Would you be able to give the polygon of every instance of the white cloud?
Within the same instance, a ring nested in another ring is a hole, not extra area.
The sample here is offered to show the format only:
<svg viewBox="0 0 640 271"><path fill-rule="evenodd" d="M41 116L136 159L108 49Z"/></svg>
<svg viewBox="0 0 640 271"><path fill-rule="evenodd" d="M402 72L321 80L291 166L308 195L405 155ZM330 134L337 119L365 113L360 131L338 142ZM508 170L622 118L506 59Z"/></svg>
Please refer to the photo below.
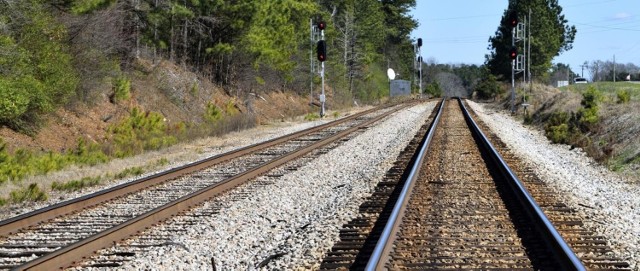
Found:
<svg viewBox="0 0 640 271"><path fill-rule="evenodd" d="M613 19L620 20L628 19L634 17L633 15L627 12L621 12L614 15L613 14Z"/></svg>

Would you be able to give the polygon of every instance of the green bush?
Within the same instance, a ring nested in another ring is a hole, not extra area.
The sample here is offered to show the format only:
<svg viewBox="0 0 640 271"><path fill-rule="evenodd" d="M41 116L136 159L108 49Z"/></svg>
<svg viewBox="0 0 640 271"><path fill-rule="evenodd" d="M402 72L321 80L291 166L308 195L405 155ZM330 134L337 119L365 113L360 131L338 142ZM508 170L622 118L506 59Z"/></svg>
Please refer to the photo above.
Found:
<svg viewBox="0 0 640 271"><path fill-rule="evenodd" d="M554 143L560 143L565 144L569 143L570 136L570 124L569 126L570 117L568 113L564 112L554 112L550 117L545 126L545 134L549 140L550 140Z"/></svg>
<svg viewBox="0 0 640 271"><path fill-rule="evenodd" d="M38 185L33 183L26 187L21 189L15 190L10 192L10 198L13 203L18 203L28 201L44 201L48 199L48 195L40 189Z"/></svg>
<svg viewBox="0 0 640 271"><path fill-rule="evenodd" d="M8 126L15 130L31 133L40 125L40 116L53 110L58 106L64 104L74 95L79 82L77 72L73 69L72 58L68 51L66 30L63 25L57 22L40 1L33 0L15 1L10 9L0 9L0 25L11 25L0 32L0 52L7 52L0 55L0 123ZM17 17L20 21L11 21Z"/></svg>
<svg viewBox="0 0 640 271"><path fill-rule="evenodd" d="M121 77L118 77L113 80L114 98L114 102L124 101L129 99L131 98L130 89L130 85L131 83L129 79L124 76L119 76Z"/></svg>
<svg viewBox="0 0 640 271"><path fill-rule="evenodd" d="M493 74L487 73L485 77L480 80L475 89L477 94L479 98L483 99L487 99L492 98L501 93L501 89L497 79Z"/></svg>
<svg viewBox="0 0 640 271"><path fill-rule="evenodd" d="M94 186L99 184L103 177L99 176L97 177L85 177L79 180L74 180L66 182L60 183L54 181L51 186L52 190L72 192L80 190L86 187Z"/></svg>
<svg viewBox="0 0 640 271"><path fill-rule="evenodd" d="M164 117L158 113L154 112L143 112L137 108L131 110L130 116L116 124L109 127L108 130L111 134L112 152L116 157L125 157L140 153L146 150L155 150L175 144L178 138L168 133L172 130L166 126L164 122Z"/></svg>
<svg viewBox="0 0 640 271"><path fill-rule="evenodd" d="M139 175L144 173L144 170L140 167L130 167L132 168L127 168L115 175L115 178L119 179L126 178L126 177Z"/></svg>
<svg viewBox="0 0 640 271"><path fill-rule="evenodd" d="M630 100L630 92L627 90L620 90L618 91L617 92L617 99L618 97L617 103L620 104L624 104L629 102Z"/></svg>
<svg viewBox="0 0 640 271"><path fill-rule="evenodd" d="M589 86L585 92L583 92L583 98L581 102L583 108L579 109L578 114L577 113L579 123L583 131L587 131L591 129L599 120L598 112L599 110L599 103L603 100L603 96L594 86Z"/></svg>
<svg viewBox="0 0 640 271"><path fill-rule="evenodd" d="M320 118L319 114L315 113L309 113L305 115L304 120L307 121L312 121L316 120Z"/></svg>
<svg viewBox="0 0 640 271"><path fill-rule="evenodd" d="M214 123L222 119L223 115L222 111L214 104L210 102L207 105L205 116L205 120L211 123Z"/></svg>
<svg viewBox="0 0 640 271"><path fill-rule="evenodd" d="M433 97L441 97L442 95L442 90L439 85L436 81L434 81L426 86L425 93L430 95Z"/></svg>

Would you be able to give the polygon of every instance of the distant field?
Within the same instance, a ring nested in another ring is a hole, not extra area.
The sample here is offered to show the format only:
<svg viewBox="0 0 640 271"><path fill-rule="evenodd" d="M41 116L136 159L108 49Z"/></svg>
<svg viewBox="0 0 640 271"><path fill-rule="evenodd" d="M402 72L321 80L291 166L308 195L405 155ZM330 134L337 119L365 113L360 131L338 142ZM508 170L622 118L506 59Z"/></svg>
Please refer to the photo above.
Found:
<svg viewBox="0 0 640 271"><path fill-rule="evenodd" d="M629 91L631 99L629 100L636 102L640 101L640 82L596 82L595 83L581 84L574 84L564 87L559 88L562 90L566 90L578 92L582 92L586 90L589 86L592 86L603 93L606 99L606 101L615 103L617 98L617 91Z"/></svg>

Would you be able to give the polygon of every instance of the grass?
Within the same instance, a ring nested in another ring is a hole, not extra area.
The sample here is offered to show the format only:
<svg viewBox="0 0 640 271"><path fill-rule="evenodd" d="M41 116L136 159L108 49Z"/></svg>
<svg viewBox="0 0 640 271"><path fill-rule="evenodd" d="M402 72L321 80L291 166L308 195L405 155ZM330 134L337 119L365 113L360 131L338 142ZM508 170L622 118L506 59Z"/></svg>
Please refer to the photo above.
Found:
<svg viewBox="0 0 640 271"><path fill-rule="evenodd" d="M10 194L10 201L13 203L18 203L28 201L44 201L48 199L48 195L42 190L40 188L37 184L33 183L28 186L17 190L12 191Z"/></svg>
<svg viewBox="0 0 640 271"><path fill-rule="evenodd" d="M307 121L314 121L320 118L319 114L315 113L307 113L309 114L305 115L304 120Z"/></svg>
<svg viewBox="0 0 640 271"><path fill-rule="evenodd" d="M61 183L57 182L53 182L51 186L52 190L71 192L77 191L82 189L88 187L94 186L100 184L102 179L102 175L97 177L85 177L81 179Z"/></svg>
<svg viewBox="0 0 640 271"><path fill-rule="evenodd" d="M568 90L577 92L582 93L587 90L589 86L592 86L604 94L605 102L610 103L617 103L619 99L618 98L618 93L623 93L625 92L629 94L629 99L625 102L640 102L640 84L628 82L593 82L595 83L583 84L574 84L564 87L559 88L562 90Z"/></svg>

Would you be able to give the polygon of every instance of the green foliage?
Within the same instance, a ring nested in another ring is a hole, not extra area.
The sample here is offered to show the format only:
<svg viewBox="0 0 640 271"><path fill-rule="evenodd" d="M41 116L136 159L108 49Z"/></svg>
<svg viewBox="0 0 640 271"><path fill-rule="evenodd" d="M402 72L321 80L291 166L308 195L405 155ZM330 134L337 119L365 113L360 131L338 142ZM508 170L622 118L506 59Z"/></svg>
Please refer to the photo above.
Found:
<svg viewBox="0 0 640 271"><path fill-rule="evenodd" d="M510 78L511 74L511 61L509 58L508 53L511 47L511 26L508 25L509 15L512 11L517 11L521 22L524 21L524 15L529 13L530 8L535 17L531 22L531 36L535 37L532 41L530 50L532 58L530 63L532 73L543 79L548 78L548 73L552 65L553 58L565 51L572 49L572 45L577 31L575 26L569 25L568 21L562 13L562 8L557 1L522 0L520 1L509 1L508 6L505 10L496 31L495 36L490 37L489 42L490 54L486 56L486 62L492 73L503 78Z"/></svg>
<svg viewBox="0 0 640 271"><path fill-rule="evenodd" d="M46 192L42 191L38 185L33 183L26 187L21 189L15 190L10 192L10 198L13 203L19 203L29 201L45 201L49 198Z"/></svg>
<svg viewBox="0 0 640 271"><path fill-rule="evenodd" d="M620 90L618 91L617 92L617 96L618 100L617 101L618 104L625 104L629 102L631 96L629 91L627 90Z"/></svg>
<svg viewBox="0 0 640 271"><path fill-rule="evenodd" d="M315 113L309 113L305 115L304 120L307 121L314 121L320 118L319 114Z"/></svg>
<svg viewBox="0 0 640 271"><path fill-rule="evenodd" d="M144 173L144 169L140 167L130 167L132 168L127 168L115 175L115 178L119 179L126 178L126 177L139 175Z"/></svg>
<svg viewBox="0 0 640 271"><path fill-rule="evenodd" d="M442 90L440 87L440 86L437 81L433 81L433 82L427 85L425 89L425 93L430 95L433 97L441 97L442 95Z"/></svg>
<svg viewBox="0 0 640 271"><path fill-rule="evenodd" d="M115 102L117 102L127 100L131 98L130 87L131 83L129 79L124 76L120 76L112 80L114 81L113 82L114 98Z"/></svg>
<svg viewBox="0 0 640 271"><path fill-rule="evenodd" d="M339 117L340 117L340 113L338 111L334 111L332 114L333 118L336 119Z"/></svg>
<svg viewBox="0 0 640 271"><path fill-rule="evenodd" d="M39 116L54 109L58 106L67 102L74 93L78 84L78 77L72 65L72 60L65 43L67 39L65 28L52 17L42 5L40 1L34 0L26 1L17 1L13 4L11 9L0 9L0 20L11 26L0 32L0 87L0 123L21 131L30 132L39 125L38 120Z"/></svg>
<svg viewBox="0 0 640 271"><path fill-rule="evenodd" d="M19 149L12 155L8 154L6 150L6 144L0 140L0 184L10 181L16 183L29 176L48 173L54 171L60 170L72 164L83 165L94 165L108 161L109 157L101 150L98 144L88 144L85 139L80 138L76 148L66 153L60 153L48 152L39 154L35 154L27 150Z"/></svg>
<svg viewBox="0 0 640 271"><path fill-rule="evenodd" d="M8 202L8 200L4 198L0 197L0 207L5 206Z"/></svg>
<svg viewBox="0 0 640 271"><path fill-rule="evenodd" d="M94 11L111 5L117 1L115 0L74 0L76 1L73 1L71 12L75 14L83 14L90 13Z"/></svg>
<svg viewBox="0 0 640 271"><path fill-rule="evenodd" d="M598 112L599 108L598 105L602 100L602 95L595 87L591 86L582 94L583 98L581 102L582 108L578 112L578 119L580 124L583 128L583 130L588 130L599 121Z"/></svg>
<svg viewBox="0 0 640 271"><path fill-rule="evenodd" d="M228 100L225 104L225 113L230 116L233 116L239 113L241 113L240 112L236 106L235 102L232 100Z"/></svg>
<svg viewBox="0 0 640 271"><path fill-rule="evenodd" d="M104 153L99 144L95 143L87 143L86 139L80 137L77 142L76 148L70 151L69 155L74 158L74 162L77 164L94 166L95 165L106 162L111 159Z"/></svg>
<svg viewBox="0 0 640 271"><path fill-rule="evenodd" d="M477 85L475 89L478 97L484 99L493 98L500 94L502 90L496 78L493 74L487 73L486 77L482 78L480 82Z"/></svg>
<svg viewBox="0 0 640 271"><path fill-rule="evenodd" d="M110 133L113 146L112 153L117 157L125 157L140 153L145 150L155 150L175 144L178 139L173 135L167 133L171 130L164 124L164 118L159 113L153 112L142 112L139 108L135 108L130 112L130 116L116 124L112 125L108 129Z"/></svg>
<svg viewBox="0 0 640 271"><path fill-rule="evenodd" d="M567 112L554 112L551 116L547 122L545 126L545 133L548 139L550 139L553 143L568 144L570 137L570 133L571 133L569 124L570 116Z"/></svg>
<svg viewBox="0 0 640 271"><path fill-rule="evenodd" d="M210 102L207 105L205 116L205 120L211 123L214 123L222 119L223 115L222 111L214 104Z"/></svg>
<svg viewBox="0 0 640 271"><path fill-rule="evenodd" d="M306 31L308 19L317 8L315 2L310 0L284 0L280 1L252 1L255 12L243 42L244 48L250 53L256 56L253 64L255 69L259 69L261 65L266 65L280 71L291 72L295 66L290 54L298 51L299 41L307 37Z"/></svg>
<svg viewBox="0 0 640 271"><path fill-rule="evenodd" d="M78 180L73 180L66 182L62 182L62 183L54 181L51 185L52 190L71 192L77 191L87 187L95 186L101 183L102 177L98 176L99 177L85 177Z"/></svg>

